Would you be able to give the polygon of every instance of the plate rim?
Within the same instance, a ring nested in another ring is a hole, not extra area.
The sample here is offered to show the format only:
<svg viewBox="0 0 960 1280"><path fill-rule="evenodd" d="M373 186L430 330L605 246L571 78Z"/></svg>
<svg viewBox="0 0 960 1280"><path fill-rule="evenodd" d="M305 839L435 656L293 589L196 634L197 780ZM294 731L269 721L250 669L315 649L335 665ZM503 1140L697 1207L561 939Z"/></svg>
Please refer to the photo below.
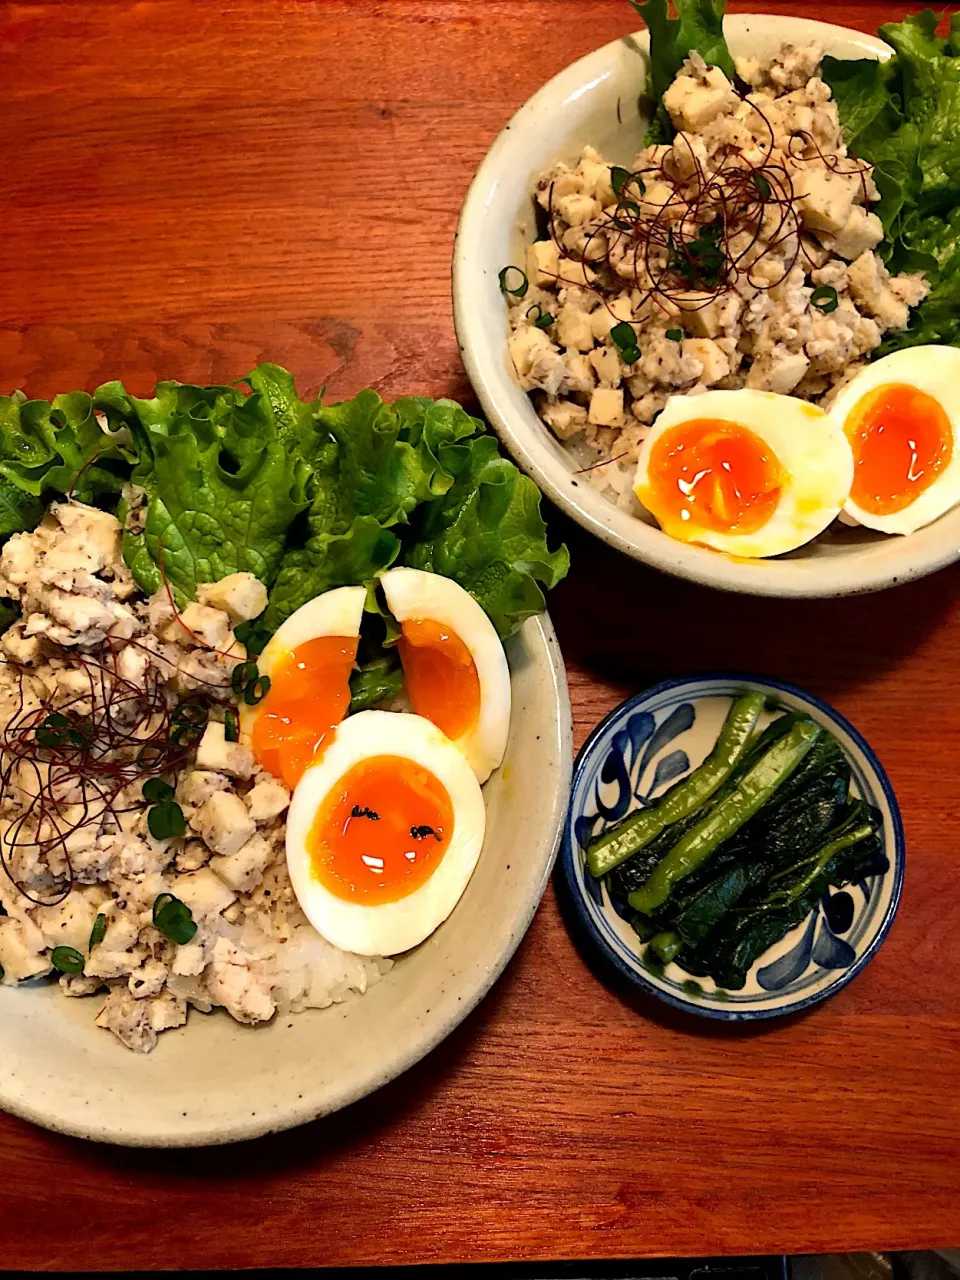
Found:
<svg viewBox="0 0 960 1280"><path fill-rule="evenodd" d="M171 1135L136 1129L135 1117L115 1124L76 1122L0 1093L0 1109L51 1132L113 1146L142 1149L190 1149L234 1144L290 1130L333 1114L368 1097L427 1057L476 1009L502 975L527 932L538 909L558 857L569 801L573 764L572 713L564 660L552 620L546 610L528 620L536 629L546 659L542 673L551 683L555 713L550 723L559 747L557 785L544 831L543 848L545 853L535 879L531 879L525 903L497 956L444 1020L425 1028L387 1068L358 1080L353 1087L335 1091L329 1103L297 1099L285 1108L255 1120L248 1116L226 1127L199 1123ZM310 1010L297 1016L321 1016L328 1010Z"/></svg>
<svg viewBox="0 0 960 1280"><path fill-rule="evenodd" d="M906 849L902 817L894 789L878 756L857 728L830 703L790 682L778 678L733 670L713 670L689 676L668 678L638 692L617 705L594 727L577 754L558 864L575 916L578 930L631 985L682 1012L726 1023L755 1022L799 1014L834 996L864 970L888 936L900 904L905 873ZM595 747L607 728L636 707L665 692L714 680L770 688L790 695L810 706L849 735L870 766L889 809L894 830L890 873L893 877L891 899L870 943L838 980L828 988L781 1007L740 1010L704 1005L664 990L625 963L594 926L577 883L571 804L580 778Z"/></svg>

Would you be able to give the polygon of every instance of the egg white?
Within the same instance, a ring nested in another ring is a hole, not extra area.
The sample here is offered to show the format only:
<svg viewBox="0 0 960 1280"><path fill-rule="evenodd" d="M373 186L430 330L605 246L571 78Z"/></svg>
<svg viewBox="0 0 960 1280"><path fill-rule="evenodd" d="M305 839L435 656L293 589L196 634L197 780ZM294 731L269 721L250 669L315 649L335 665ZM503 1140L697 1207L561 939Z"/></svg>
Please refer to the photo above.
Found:
<svg viewBox="0 0 960 1280"><path fill-rule="evenodd" d="M501 763L506 749L511 713L511 693L510 674L504 649L496 630L486 613L473 597L452 579L421 570L402 567L387 571L380 580L389 608L399 623L409 620L431 620L446 628L460 639L471 654L478 676L480 693L479 715L472 728L456 740L456 745L466 757L482 784Z"/></svg>
<svg viewBox="0 0 960 1280"><path fill-rule="evenodd" d="M682 540L696 542L742 558L759 558L779 555L803 545L822 533L837 517L848 496L853 476L852 452L844 434L833 419L817 407L793 397L751 389L709 391L696 396L671 396L641 447L634 484L637 499L656 517L656 501L651 491L648 468L652 450L664 432L680 424L700 419L718 419L744 426L758 436L776 456L786 476L776 511L762 527L752 533L718 532L697 525L694 519L684 523Z"/></svg>
<svg viewBox="0 0 960 1280"><path fill-rule="evenodd" d="M396 955L420 944L448 917L465 890L481 853L485 829L485 808L480 786L464 755L431 722L411 714L369 710L345 719L321 758L305 772L294 793L287 820L286 857L292 884L300 905L313 927L335 947L361 955ZM395 902L373 905L347 901L331 893L313 874L307 841L319 808L344 774L365 759L382 755L401 756L429 770L446 789L454 811L454 827L448 848L430 878L417 889Z"/></svg>
<svg viewBox="0 0 960 1280"><path fill-rule="evenodd" d="M872 390L890 383L907 384L924 392L940 404L950 422L953 436L953 451L949 463L930 485L910 505L895 513L880 515L865 511L849 497L843 510L861 525L889 534L909 534L937 519L960 502L960 358L960 349L941 345L930 345L901 349L867 366L841 390L832 407L831 414L841 430L845 430L847 420L861 399Z"/></svg>
<svg viewBox="0 0 960 1280"><path fill-rule="evenodd" d="M358 638L367 590L360 585L333 589L315 597L299 608L279 627L256 660L260 674L272 678L275 667L299 646L317 638L332 637ZM243 704L240 709L240 727L245 739L250 735L260 707Z"/></svg>

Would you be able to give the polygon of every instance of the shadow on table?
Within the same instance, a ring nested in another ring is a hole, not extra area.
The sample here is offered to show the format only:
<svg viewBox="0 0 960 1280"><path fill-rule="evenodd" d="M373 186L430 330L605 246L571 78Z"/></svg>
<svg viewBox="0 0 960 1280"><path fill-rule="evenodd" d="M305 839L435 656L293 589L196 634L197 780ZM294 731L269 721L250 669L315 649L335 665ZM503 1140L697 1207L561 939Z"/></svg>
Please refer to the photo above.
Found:
<svg viewBox="0 0 960 1280"><path fill-rule="evenodd" d="M572 944L595 978L636 1014L678 1033L710 1039L753 1039L799 1022L815 1011L815 1006L795 1014L752 1022L727 1022L687 1013L643 992L628 981L588 936L571 903L570 891L562 874L556 873L553 880L559 911Z"/></svg>
<svg viewBox="0 0 960 1280"><path fill-rule="evenodd" d="M912 653L939 624L950 608L960 581L960 564L913 583L879 593L826 600L783 600L725 593L660 574L621 555L554 513L554 529L570 546L572 566L568 579L550 596L549 606L566 660L609 681L625 685L635 692L659 679L712 670L756 672L791 681L825 697L871 683Z"/></svg>

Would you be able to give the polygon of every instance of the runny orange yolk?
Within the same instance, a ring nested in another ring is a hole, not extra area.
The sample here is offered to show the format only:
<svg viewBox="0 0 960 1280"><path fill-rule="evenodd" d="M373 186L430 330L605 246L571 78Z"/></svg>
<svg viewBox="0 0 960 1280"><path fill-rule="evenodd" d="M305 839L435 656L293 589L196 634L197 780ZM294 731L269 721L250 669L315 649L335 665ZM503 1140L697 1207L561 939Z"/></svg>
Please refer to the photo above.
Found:
<svg viewBox="0 0 960 1280"><path fill-rule="evenodd" d="M454 830L454 811L448 792L432 772L408 758L381 754L364 759L347 771L323 800L308 837L308 849L314 877L337 898L372 905L394 902L409 895L424 883L436 869L449 846Z"/></svg>
<svg viewBox="0 0 960 1280"><path fill-rule="evenodd" d="M345 637L320 637L305 642L286 655L273 667L269 691L259 707L252 731L252 749L262 767L279 778L292 790L317 755L321 753L332 732L345 716L350 702L349 679L356 656L358 639Z"/></svg>
<svg viewBox="0 0 960 1280"><path fill-rule="evenodd" d="M715 419L696 419L667 429L652 447L648 467L649 489L642 497L665 530L675 537L694 539L699 529L723 533L751 534L764 526L776 510L786 477L777 455L757 434L737 422Z"/></svg>
<svg viewBox="0 0 960 1280"><path fill-rule="evenodd" d="M434 723L449 738L454 741L464 736L476 724L480 709L480 682L471 653L461 639L448 628L432 620L407 619L402 624L402 634L398 644L407 690L415 712Z"/></svg>
<svg viewBox="0 0 960 1280"><path fill-rule="evenodd" d="M950 420L939 402L921 390L905 384L887 384L874 389L862 397L848 416L845 427L854 455L855 467L851 498L863 510L876 515L894 514L909 506L926 490L949 463L954 449Z"/></svg>

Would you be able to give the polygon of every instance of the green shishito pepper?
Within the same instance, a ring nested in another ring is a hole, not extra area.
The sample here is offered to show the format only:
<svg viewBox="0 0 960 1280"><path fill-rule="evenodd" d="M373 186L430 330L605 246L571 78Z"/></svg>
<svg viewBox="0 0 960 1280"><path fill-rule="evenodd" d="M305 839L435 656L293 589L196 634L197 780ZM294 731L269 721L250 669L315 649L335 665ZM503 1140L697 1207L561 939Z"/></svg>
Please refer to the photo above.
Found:
<svg viewBox="0 0 960 1280"><path fill-rule="evenodd" d="M797 767L821 735L822 729L812 721L801 720L785 735L773 744L742 778L738 785L668 851L641 887L629 894L629 905L639 912L650 914L666 901L675 885L708 859L714 851L760 809Z"/></svg>
<svg viewBox="0 0 960 1280"><path fill-rule="evenodd" d="M631 816L590 843L586 853L587 866L595 877L603 876L647 845L667 827L696 812L731 774L745 752L764 705L764 694L747 693L734 700L713 750L702 765L667 791L655 804Z"/></svg>

